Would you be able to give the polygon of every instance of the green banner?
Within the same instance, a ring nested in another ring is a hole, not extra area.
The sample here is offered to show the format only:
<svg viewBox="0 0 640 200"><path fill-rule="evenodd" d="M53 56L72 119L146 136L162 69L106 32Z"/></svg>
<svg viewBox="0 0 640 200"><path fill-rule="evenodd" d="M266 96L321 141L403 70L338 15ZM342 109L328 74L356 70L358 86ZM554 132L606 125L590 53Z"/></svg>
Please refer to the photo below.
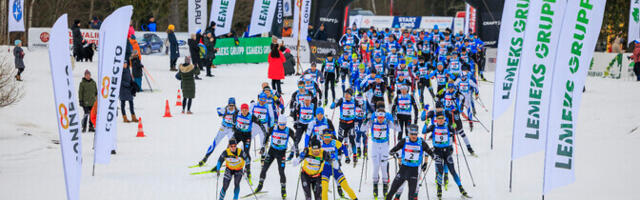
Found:
<svg viewBox="0 0 640 200"><path fill-rule="evenodd" d="M260 38L239 38L239 43L237 46L233 38L218 39L215 47L219 49L213 62L214 65L222 64L245 63L256 63L267 62L268 56L270 50L271 38L265 37Z"/></svg>

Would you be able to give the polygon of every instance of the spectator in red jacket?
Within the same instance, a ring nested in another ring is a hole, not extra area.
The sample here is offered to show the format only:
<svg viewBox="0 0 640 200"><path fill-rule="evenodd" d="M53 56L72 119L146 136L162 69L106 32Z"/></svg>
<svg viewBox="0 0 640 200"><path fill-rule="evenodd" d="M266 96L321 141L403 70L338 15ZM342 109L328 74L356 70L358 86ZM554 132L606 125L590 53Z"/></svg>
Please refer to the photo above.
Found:
<svg viewBox="0 0 640 200"><path fill-rule="evenodd" d="M274 45L272 46L271 47L271 51L268 57L269 68L268 69L268 78L272 80L272 88L276 90L279 94L282 94L281 87L281 81L285 76L283 64L285 61L283 54L279 51L278 46Z"/></svg>

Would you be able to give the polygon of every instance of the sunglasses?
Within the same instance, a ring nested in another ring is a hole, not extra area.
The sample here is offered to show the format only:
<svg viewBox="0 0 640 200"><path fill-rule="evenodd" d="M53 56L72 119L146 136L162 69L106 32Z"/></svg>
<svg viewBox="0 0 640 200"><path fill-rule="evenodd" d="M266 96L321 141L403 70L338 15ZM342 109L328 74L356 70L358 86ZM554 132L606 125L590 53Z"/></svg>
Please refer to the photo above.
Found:
<svg viewBox="0 0 640 200"><path fill-rule="evenodd" d="M228 147L234 148L238 146L234 144L232 145L231 145Z"/></svg>

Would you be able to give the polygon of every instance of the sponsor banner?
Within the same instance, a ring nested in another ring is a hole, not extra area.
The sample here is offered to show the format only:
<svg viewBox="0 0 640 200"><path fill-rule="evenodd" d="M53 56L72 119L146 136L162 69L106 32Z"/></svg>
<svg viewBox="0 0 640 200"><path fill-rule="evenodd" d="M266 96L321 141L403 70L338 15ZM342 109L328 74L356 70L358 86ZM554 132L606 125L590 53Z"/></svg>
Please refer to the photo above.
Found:
<svg viewBox="0 0 640 200"><path fill-rule="evenodd" d="M521 56L525 30L527 21L527 15L529 8L529 0L517 0L513 1L506 1L503 14L504 26L500 26L500 34L497 54L496 69L494 83L494 93L492 111L492 119L496 119L510 107L515 97L515 89L518 67L520 66Z"/></svg>
<svg viewBox="0 0 640 200"><path fill-rule="evenodd" d="M398 16L394 17L392 24L393 27L404 28L415 29L420 28L421 21L421 17L419 16ZM449 28L451 25L450 23Z"/></svg>
<svg viewBox="0 0 640 200"><path fill-rule="evenodd" d="M236 0L213 0L212 2L209 22L215 22L216 26L215 31L215 36L219 36L230 32L232 25L232 21L235 5Z"/></svg>
<svg viewBox="0 0 640 200"><path fill-rule="evenodd" d="M393 21L393 17L391 16L362 16L362 19L360 23L361 27L368 28L372 26L376 27L377 28L388 28L392 27Z"/></svg>
<svg viewBox="0 0 640 200"><path fill-rule="evenodd" d="M594 51L602 23L606 0L593 0L591 1L568 1L561 31L555 64L552 69L553 75L551 88L547 135L543 188L543 194L548 194L552 189L575 182L575 140L577 120L588 66Z"/></svg>
<svg viewBox="0 0 640 200"><path fill-rule="evenodd" d="M37 27L33 27L29 29L29 39L28 43L29 47L47 47L50 40L50 28ZM96 44L96 46L99 46L99 30L91 29L80 29L85 41ZM163 41L167 41L167 36L166 32L145 32L139 31L135 33L137 41L142 45L143 39L145 34L153 34L159 37ZM176 37L178 41L180 49L188 49L187 41L189 37L189 33L185 32L175 32ZM68 31L69 44L72 44L72 34L70 28Z"/></svg>
<svg viewBox="0 0 640 200"><path fill-rule="evenodd" d="M294 13L295 15L293 16L294 20L292 35L293 38L298 38L301 40L306 40L308 33L308 27L310 19L311 11L311 5L312 1L310 0L296 0L296 3L294 9ZM301 37L298 37L298 33L299 35Z"/></svg>
<svg viewBox="0 0 640 200"><path fill-rule="evenodd" d="M81 115L78 113L81 107L77 102L77 88L74 83L71 64L69 43L66 42L68 35L67 15L63 14L53 25L50 38L53 40L49 46L49 56L56 115L56 123L58 127L59 135L60 147L62 154L63 167L66 186L67 199L71 200L75 200L79 199L79 190L81 178L82 160L82 151L80 127L80 123Z"/></svg>
<svg viewBox="0 0 640 200"><path fill-rule="evenodd" d="M484 46L493 48L497 47L498 39L500 28L501 23L504 0L484 0L482 4L477 1L474 2L478 4L472 4L471 1L468 1L475 11L476 17L473 16L474 12L471 12L470 18L470 26L474 28L473 32L478 34L479 38L484 41ZM474 26L474 22L471 22L473 20L477 20Z"/></svg>
<svg viewBox="0 0 640 200"><path fill-rule="evenodd" d="M327 41L338 41L343 33L343 29L344 15L345 5L349 5L350 0L345 1L339 0L324 0L322 1L316 1L317 5L314 5L315 9L314 14L315 17L314 22L314 26L315 30L319 29L321 24L324 24Z"/></svg>
<svg viewBox="0 0 640 200"><path fill-rule="evenodd" d="M326 57L327 54L331 53L335 56L338 55L340 49L339 48L337 44L338 43L333 42L325 41L312 40L309 44L310 50L310 62L322 63Z"/></svg>
<svg viewBox="0 0 640 200"><path fill-rule="evenodd" d="M429 30L433 29L434 26L437 25L441 31L446 29L447 28L452 28L453 21L453 17L422 17L422 19L420 23L420 28L424 29Z"/></svg>
<svg viewBox="0 0 640 200"><path fill-rule="evenodd" d="M529 5L528 17L524 37L521 59L517 78L518 82L516 91L512 145L512 159L516 159L524 156L544 150L547 133L548 110L550 97L552 75L556 57L564 13L565 9L566 1L543 0L545 1L531 1Z"/></svg>
<svg viewBox="0 0 640 200"><path fill-rule="evenodd" d="M24 14L24 0L9 0L8 9L9 7L8 18L8 31L11 32L25 32L24 19L26 17Z"/></svg>
<svg viewBox="0 0 640 200"><path fill-rule="evenodd" d="M200 29L203 33L206 28L207 24L207 0L188 0L188 29L189 33L196 33Z"/></svg>
<svg viewBox="0 0 640 200"><path fill-rule="evenodd" d="M268 56L270 52L271 37L255 37L253 38L239 38L239 45L235 45L235 40L232 38L218 39L215 47L219 49L214 60L213 59L213 64L221 64L244 63L256 63L267 62Z"/></svg>
<svg viewBox="0 0 640 200"><path fill-rule="evenodd" d="M119 101L119 93L123 68L126 45L127 32L133 10L133 6L125 6L116 10L103 21L100 30L100 45L98 52L98 87L97 110L95 144L95 154L94 163L104 164L108 164L110 161L111 150L115 150L116 145L118 105Z"/></svg>
<svg viewBox="0 0 640 200"><path fill-rule="evenodd" d="M627 43L631 43L635 40L636 40L640 41L640 1L636 0L630 0L629 22L628 27L628 38Z"/></svg>
<svg viewBox="0 0 640 200"><path fill-rule="evenodd" d="M270 31L275 13L276 9L276 5L278 0L259 0L254 2L252 15L249 28L249 35L252 36Z"/></svg>
<svg viewBox="0 0 640 200"><path fill-rule="evenodd" d="M284 23L283 8L283 1L286 1L284 0L277 0L276 5L276 12L274 17L273 18L272 26L271 29L271 33L272 35L277 37L280 38L282 37L282 31Z"/></svg>
<svg viewBox="0 0 640 200"><path fill-rule="evenodd" d="M587 75L591 77L598 77L628 80L626 79L635 80L633 69L634 64L632 60L627 58L633 54L629 53L619 54L613 53L599 52L595 52L592 61L588 70Z"/></svg>
<svg viewBox="0 0 640 200"><path fill-rule="evenodd" d="M299 50L300 54L300 62L303 63L309 63L310 61L310 48L309 43L305 40L300 40L300 46ZM287 37L286 38L282 38L283 43L284 41L284 46L289 49L290 49L291 53L295 58L298 52L297 45L297 38Z"/></svg>

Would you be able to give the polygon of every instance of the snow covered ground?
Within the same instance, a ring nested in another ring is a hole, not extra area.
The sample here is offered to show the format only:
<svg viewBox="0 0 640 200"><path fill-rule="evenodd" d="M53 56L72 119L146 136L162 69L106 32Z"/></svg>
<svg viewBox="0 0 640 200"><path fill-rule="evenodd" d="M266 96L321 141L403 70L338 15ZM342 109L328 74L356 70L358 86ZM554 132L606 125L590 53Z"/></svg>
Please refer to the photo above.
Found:
<svg viewBox="0 0 640 200"><path fill-rule="evenodd" d="M194 169L186 168L200 160L219 128L220 120L215 111L216 107L225 105L228 97L236 97L238 104L247 103L260 92L259 84L267 80L267 64L253 64L224 65L214 70L215 77L197 81L197 91L190 116L181 114L175 104L179 83L168 69L169 56L154 55L143 57L143 62L152 75L154 92L139 93L135 100L136 114L143 119L146 138L136 138L137 124L118 122L118 152L109 165L96 165L96 176L91 176L93 157L92 145L93 134L82 134L84 163L80 199L216 199L216 177L212 174L193 176L188 173L211 168L223 148L218 146L206 168ZM546 199L637 199L633 189L640 184L640 160L634 155L640 151L640 130L629 133L632 128L640 125L640 83L589 77L577 126L575 160L577 182L553 191ZM50 141L58 139L47 49L33 49L26 52L26 70L23 76L24 98L17 104L0 109L0 199L66 199L60 147ZM512 119L512 109L495 122L494 150L490 150L490 135L478 125L469 135L479 158L468 157L476 184L472 186L470 177L460 155L462 183L473 199L540 199L542 190L543 156L542 152L514 161L513 193L508 192ZM367 172L361 192L357 193L362 164L354 168L350 165L343 167L347 180L360 199L372 199L371 172ZM258 197L262 199L280 199L278 171L274 163L268 173L265 189L268 193ZM299 168L288 164L286 169L288 198L294 199ZM93 63L76 63L74 73L76 88L85 69L90 69L95 80L97 73L97 61ZM480 97L490 110L493 84L482 82ZM287 102L295 87L296 77L287 77L283 86ZM456 199L460 196L452 181L450 190L444 192L444 199ZM431 198L435 197L433 165L427 179ZM490 127L490 114L478 107L478 118ZM162 118L166 98L170 101L173 118ZM259 164L252 164L254 188L258 180ZM241 184L241 196L250 192L244 180ZM0 57L14 63L3 47ZM420 199L426 199L425 187L420 187ZM396 167L392 165L390 170L393 177ZM493 80L493 73L487 73L488 79ZM298 198L304 197L300 189Z"/></svg>

